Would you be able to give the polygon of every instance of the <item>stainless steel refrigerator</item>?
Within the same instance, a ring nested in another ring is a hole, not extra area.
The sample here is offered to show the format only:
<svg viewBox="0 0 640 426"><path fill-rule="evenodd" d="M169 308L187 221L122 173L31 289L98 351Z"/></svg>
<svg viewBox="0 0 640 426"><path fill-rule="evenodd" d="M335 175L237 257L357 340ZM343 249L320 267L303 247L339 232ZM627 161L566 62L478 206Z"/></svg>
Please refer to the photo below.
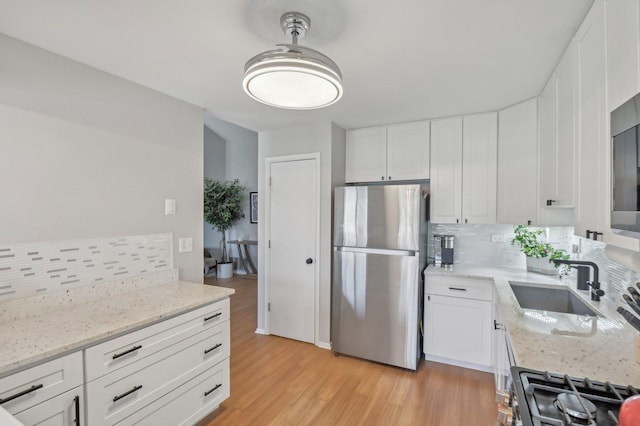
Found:
<svg viewBox="0 0 640 426"><path fill-rule="evenodd" d="M423 293L422 272L426 264L427 205L428 187L423 184L397 185L347 186L336 188L334 200L334 234L331 335L333 350L338 354L346 354L413 370L417 368L421 352L421 328Z"/></svg>

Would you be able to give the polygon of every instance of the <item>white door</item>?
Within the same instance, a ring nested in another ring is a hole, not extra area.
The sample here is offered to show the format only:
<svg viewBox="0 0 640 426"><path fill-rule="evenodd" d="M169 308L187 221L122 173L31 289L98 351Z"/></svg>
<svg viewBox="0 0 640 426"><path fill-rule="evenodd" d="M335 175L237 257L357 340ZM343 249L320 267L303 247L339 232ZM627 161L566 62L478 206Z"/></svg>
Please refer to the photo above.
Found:
<svg viewBox="0 0 640 426"><path fill-rule="evenodd" d="M267 182L269 186L267 193L267 239L267 325L268 333L311 343L315 342L316 292L317 275L318 207L319 193L318 176L319 158L307 158L279 161L267 161Z"/></svg>

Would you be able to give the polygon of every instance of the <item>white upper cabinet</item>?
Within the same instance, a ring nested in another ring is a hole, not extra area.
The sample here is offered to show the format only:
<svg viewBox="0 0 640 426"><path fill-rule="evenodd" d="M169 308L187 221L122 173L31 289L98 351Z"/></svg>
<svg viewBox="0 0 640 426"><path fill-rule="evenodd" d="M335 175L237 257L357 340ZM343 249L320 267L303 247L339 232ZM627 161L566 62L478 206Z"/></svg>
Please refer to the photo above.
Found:
<svg viewBox="0 0 640 426"><path fill-rule="evenodd" d="M430 152L429 133L429 122L419 122L394 125L387 127L387 172L388 180L404 180L425 179L429 179Z"/></svg>
<svg viewBox="0 0 640 426"><path fill-rule="evenodd" d="M346 151L346 182L359 182L420 180L429 178L429 154L430 150L429 139L429 121L423 121L389 126L351 130L347 132Z"/></svg>
<svg viewBox="0 0 640 426"><path fill-rule="evenodd" d="M497 113L490 113L432 121L431 134L431 197L431 221L435 223L464 223L487 224L496 223L497 136Z"/></svg>
<svg viewBox="0 0 640 426"><path fill-rule="evenodd" d="M463 190L462 215L465 223L496 224L497 163L497 112L489 113L463 117Z"/></svg>
<svg viewBox="0 0 640 426"><path fill-rule="evenodd" d="M639 62L640 40L640 0L607 0L605 4L606 15L607 77L608 103L608 113L632 97L640 91L640 71L638 66Z"/></svg>
<svg viewBox="0 0 640 426"><path fill-rule="evenodd" d="M386 180L386 154L387 132L386 127L374 127L347 131L346 142L346 163L345 176L346 182L359 182L382 181Z"/></svg>
<svg viewBox="0 0 640 426"><path fill-rule="evenodd" d="M589 237L594 232L603 233L605 216L608 210L605 201L605 172L607 168L605 151L609 145L606 127L607 107L606 109L605 29L604 4L600 1L596 1L578 31L574 39L577 76L576 82L577 130L577 170L575 216L575 235Z"/></svg>
<svg viewBox="0 0 640 426"><path fill-rule="evenodd" d="M498 119L499 126L498 141L497 219L498 223L533 225L537 225L538 196L537 192L538 186L538 100L535 98L510 107L499 112Z"/></svg>
<svg viewBox="0 0 640 426"><path fill-rule="evenodd" d="M574 65L573 50L570 46L566 51L544 90L541 97L541 201L543 207L573 207L574 201L574 156L575 134L574 105Z"/></svg>
<svg viewBox="0 0 640 426"><path fill-rule="evenodd" d="M446 119L431 121L431 207L430 220L435 223L460 223L462 215L462 168L463 130L462 117Z"/></svg>

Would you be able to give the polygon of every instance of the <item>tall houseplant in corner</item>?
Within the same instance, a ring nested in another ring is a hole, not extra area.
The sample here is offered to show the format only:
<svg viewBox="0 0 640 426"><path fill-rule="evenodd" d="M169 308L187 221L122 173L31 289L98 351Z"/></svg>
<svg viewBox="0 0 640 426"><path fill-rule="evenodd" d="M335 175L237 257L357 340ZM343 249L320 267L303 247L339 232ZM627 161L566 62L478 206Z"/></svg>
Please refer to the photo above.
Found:
<svg viewBox="0 0 640 426"><path fill-rule="evenodd" d="M242 202L245 188L239 184L238 180L226 181L215 181L205 177L204 180L204 220L214 226L222 235L222 264L230 264L227 251L226 240L226 231L241 219L245 217L242 207ZM222 265L220 265L218 271L218 277L227 277L231 274L224 274L220 273Z"/></svg>

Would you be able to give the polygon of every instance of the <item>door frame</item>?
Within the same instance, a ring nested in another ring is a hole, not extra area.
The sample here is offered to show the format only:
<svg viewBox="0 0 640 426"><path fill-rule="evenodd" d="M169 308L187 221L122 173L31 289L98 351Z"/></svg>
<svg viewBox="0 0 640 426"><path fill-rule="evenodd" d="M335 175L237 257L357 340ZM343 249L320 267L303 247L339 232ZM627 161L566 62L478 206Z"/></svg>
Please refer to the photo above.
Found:
<svg viewBox="0 0 640 426"><path fill-rule="evenodd" d="M271 166L276 163L296 161L315 160L316 196L315 250L314 259L316 265L314 277L314 344L319 345L319 300L320 264L319 260L320 254L320 227L321 221L320 214L321 208L320 203L321 199L320 162L320 152L310 153L284 156L270 157L265 158L265 208L264 213L265 219L265 248L264 252L265 262L264 276L265 288L265 298L263 307L265 314L265 330L266 334L270 334L270 325L268 304L270 303L270 263L271 259L269 246L269 242L271 238L271 187L270 183L271 171Z"/></svg>

